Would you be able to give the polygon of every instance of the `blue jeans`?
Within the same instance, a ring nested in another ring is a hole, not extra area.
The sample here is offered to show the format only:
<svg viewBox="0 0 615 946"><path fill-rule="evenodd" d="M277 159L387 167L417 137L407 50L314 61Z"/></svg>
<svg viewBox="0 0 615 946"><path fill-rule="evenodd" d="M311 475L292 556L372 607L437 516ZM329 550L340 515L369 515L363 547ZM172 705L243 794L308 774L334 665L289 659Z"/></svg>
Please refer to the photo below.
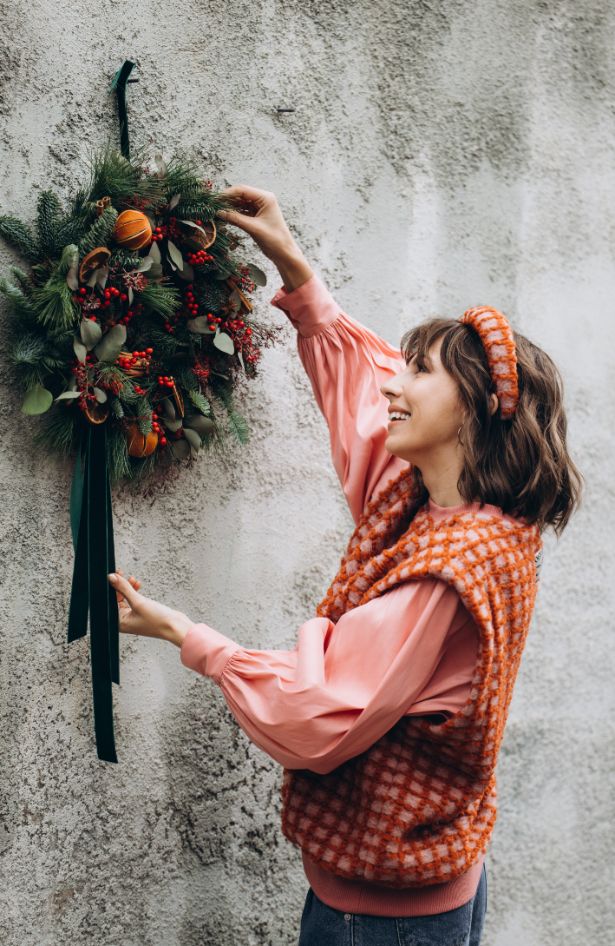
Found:
<svg viewBox="0 0 615 946"><path fill-rule="evenodd" d="M487 884L486 869L484 863L480 881L475 896L458 908L434 915L411 917L382 917L363 914L351 914L338 911L323 903L309 887L301 919L299 946L479 946L487 905Z"/></svg>

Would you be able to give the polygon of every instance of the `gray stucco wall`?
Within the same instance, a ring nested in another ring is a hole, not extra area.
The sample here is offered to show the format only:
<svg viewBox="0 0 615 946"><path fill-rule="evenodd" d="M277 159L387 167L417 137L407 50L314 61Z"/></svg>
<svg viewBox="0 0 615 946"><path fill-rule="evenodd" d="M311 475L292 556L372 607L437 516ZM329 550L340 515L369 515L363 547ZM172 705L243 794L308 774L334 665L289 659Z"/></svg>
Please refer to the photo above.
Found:
<svg viewBox="0 0 615 946"><path fill-rule="evenodd" d="M615 13L606 0L326 3L105 1L97 3L0 2L0 210L32 216L37 189L50 184L66 195L85 171L87 151L117 130L108 80L126 57L137 61L139 82L128 91L132 140L170 153L178 143L195 151L218 187L244 182L274 190L303 250L345 310L395 343L408 326L432 314L458 315L471 304L493 303L557 360L565 379L572 451L587 479L585 504L558 543L548 538L537 609L512 705L499 767L500 810L488 858L489 898L485 946L564 946L613 942L613 707L612 666L615 355L614 194ZM5 946L160 946L295 944L306 888L298 851L284 840L279 825L280 767L247 741L213 684L183 668L172 645L122 636L122 686L114 690L119 766L97 762L93 742L87 642L64 643L73 554L68 519L69 466L34 452L30 421L22 418L2 362L0 482L3 544L0 651L0 939ZM208 457L151 506L118 489L114 496L118 562L141 577L144 592L220 629L247 647L292 647L298 629L327 588L353 525L329 460L327 432L296 353L294 330L267 302L280 283L275 271L247 241L248 258L267 269L271 283L260 293L259 316L285 327L284 344L268 353L243 405L254 435L248 448L234 448L225 466ZM1 268L14 259L2 245Z"/></svg>

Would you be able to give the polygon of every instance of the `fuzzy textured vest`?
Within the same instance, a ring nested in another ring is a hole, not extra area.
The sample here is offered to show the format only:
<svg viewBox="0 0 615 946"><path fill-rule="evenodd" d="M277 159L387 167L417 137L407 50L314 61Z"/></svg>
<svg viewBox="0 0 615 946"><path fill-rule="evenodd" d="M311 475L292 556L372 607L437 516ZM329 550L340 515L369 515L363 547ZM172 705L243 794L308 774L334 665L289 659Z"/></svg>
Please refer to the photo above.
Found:
<svg viewBox="0 0 615 946"><path fill-rule="evenodd" d="M324 775L307 770L284 770L282 785L282 830L287 839L304 850L322 868L349 879L360 879L393 887L421 887L449 881L464 873L486 849L496 820L496 764L515 681L534 606L542 544L538 527L486 509L457 511L436 524L426 503L420 504L407 467L367 505L351 537L338 573L316 613L337 622L342 614L405 581L432 576L453 585L479 628L480 638L470 697L464 707L441 723L422 717L405 716L369 749Z"/></svg>

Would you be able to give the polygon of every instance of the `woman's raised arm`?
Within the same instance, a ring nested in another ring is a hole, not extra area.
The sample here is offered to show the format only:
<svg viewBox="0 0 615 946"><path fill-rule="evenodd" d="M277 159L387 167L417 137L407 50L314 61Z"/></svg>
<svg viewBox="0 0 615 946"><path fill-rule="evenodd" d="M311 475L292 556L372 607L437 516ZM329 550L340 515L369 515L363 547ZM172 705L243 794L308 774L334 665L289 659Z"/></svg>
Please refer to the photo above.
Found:
<svg viewBox="0 0 615 946"><path fill-rule="evenodd" d="M312 271L286 225L274 194L239 184L223 193L244 208L243 212L225 211L222 219L239 226L252 236L265 254L275 263L284 283L271 299L271 304L283 310L297 330L298 353L310 380L317 403L328 425L332 459L353 517L356 523L365 505L388 480L396 476L408 463L384 450L388 419L386 398L380 393L380 386L403 367L402 353L372 331L342 311L318 275Z"/></svg>

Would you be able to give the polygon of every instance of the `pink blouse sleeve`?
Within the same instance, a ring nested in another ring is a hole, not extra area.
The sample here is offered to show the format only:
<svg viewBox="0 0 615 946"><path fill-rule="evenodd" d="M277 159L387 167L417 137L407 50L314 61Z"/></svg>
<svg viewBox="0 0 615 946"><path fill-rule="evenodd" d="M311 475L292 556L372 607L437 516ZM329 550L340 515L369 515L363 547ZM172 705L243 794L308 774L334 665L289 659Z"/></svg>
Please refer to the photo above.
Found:
<svg viewBox="0 0 615 946"><path fill-rule="evenodd" d="M297 342L299 355L311 382L316 400L329 428L332 459L355 523L369 499L390 479L398 475L409 464L385 450L384 443L387 435L388 401L379 391L381 383L404 368L404 361L400 351L341 310L319 277L314 273L304 284L289 292L282 286L271 299L271 304L283 310L298 331Z"/></svg>
<svg viewBox="0 0 615 946"><path fill-rule="evenodd" d="M345 613L337 622L317 617L307 621L299 628L297 646L292 650L247 650L204 623L193 624L182 643L180 658L183 665L217 682L236 721L255 744L286 768L307 768L323 775L368 748L404 715L441 711L456 712L467 699L477 651L477 628L453 588L437 578L406 582L378 597Z"/></svg>

